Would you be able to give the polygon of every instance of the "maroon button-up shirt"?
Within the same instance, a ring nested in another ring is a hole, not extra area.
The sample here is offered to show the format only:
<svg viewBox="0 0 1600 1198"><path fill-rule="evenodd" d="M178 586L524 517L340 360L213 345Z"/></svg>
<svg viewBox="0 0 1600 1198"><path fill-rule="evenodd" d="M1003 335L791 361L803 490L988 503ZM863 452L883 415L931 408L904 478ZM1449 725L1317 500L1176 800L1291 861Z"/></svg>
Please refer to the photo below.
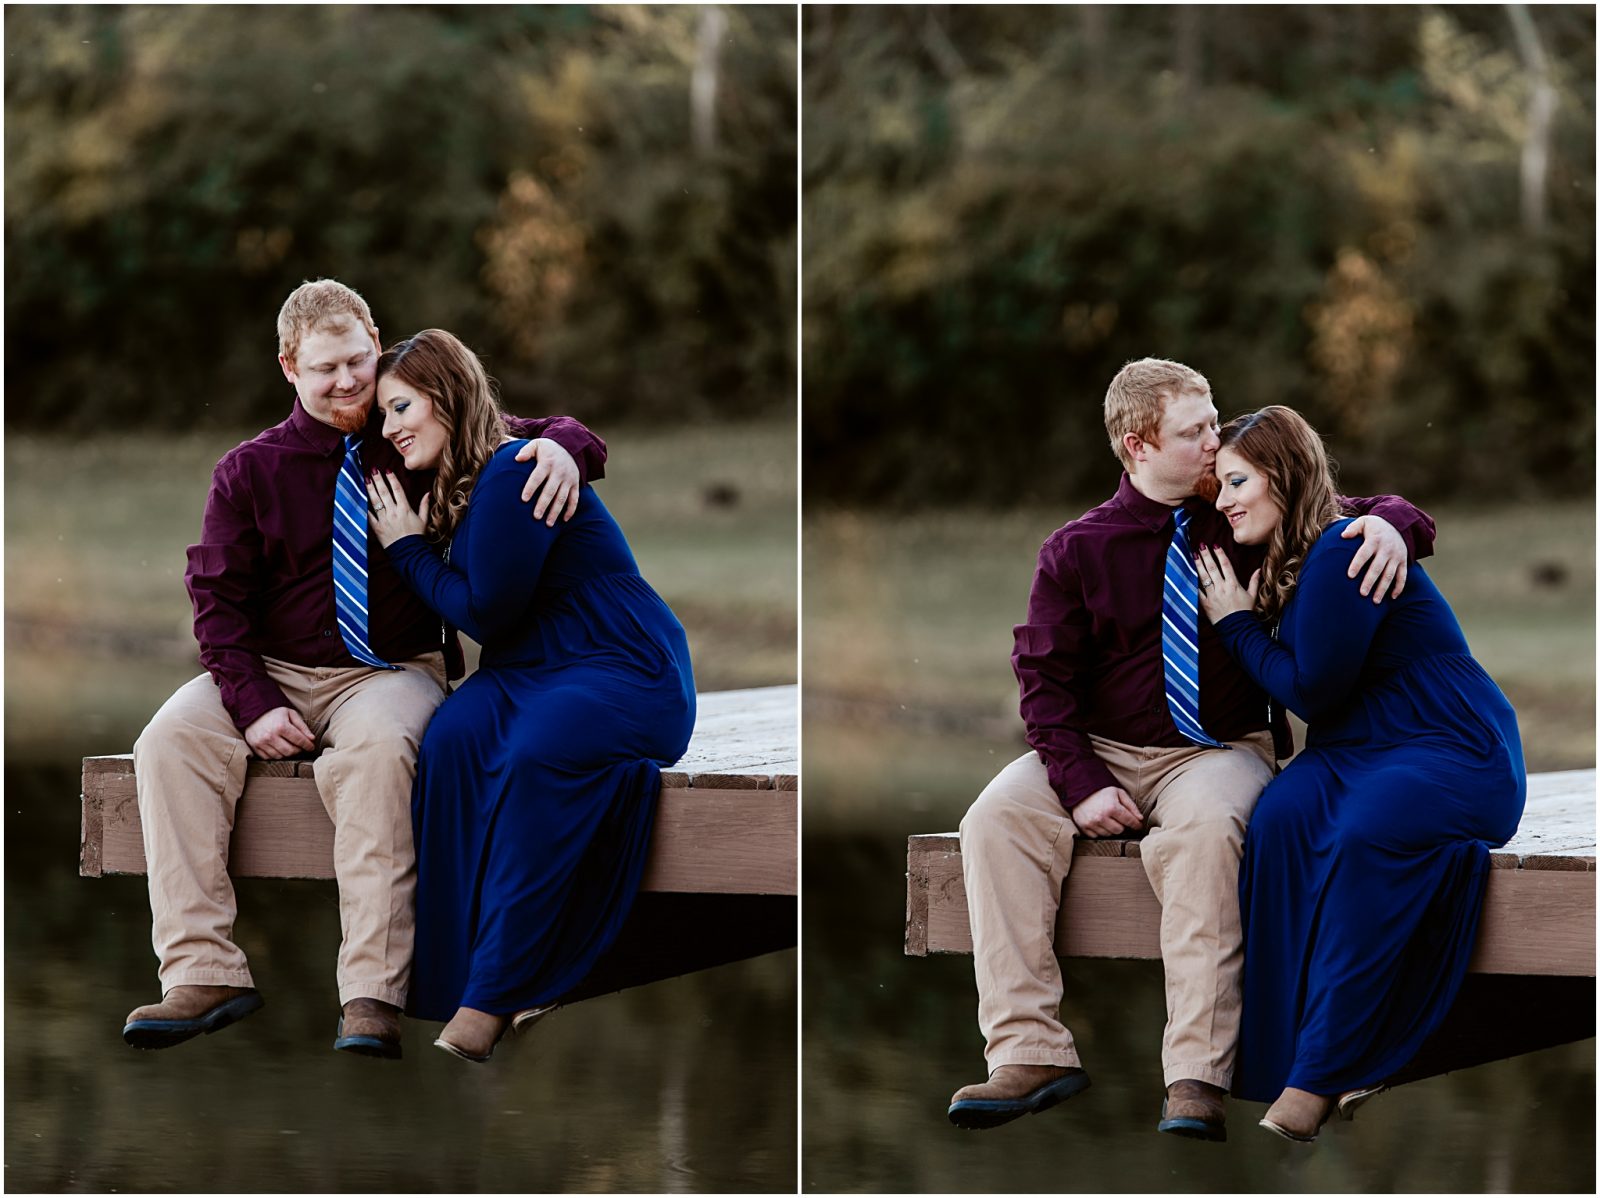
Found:
<svg viewBox="0 0 1600 1198"><path fill-rule="evenodd" d="M1041 547L1025 622L1014 627L1013 666L1021 686L1021 711L1029 744L1039 753L1063 807L1069 808L1098 790L1118 783L1092 750L1089 734L1136 746L1175 747L1191 744L1175 727L1166 701L1161 629L1164 564L1174 530L1174 508L1144 496L1124 474L1115 497L1053 533ZM1224 742L1271 727L1279 759L1289 756L1293 748L1286 717L1232 660L1208 620L1199 624L1200 715L1206 731ZM1382 516L1404 536L1413 561L1431 554L1435 529L1430 517L1399 497L1344 499L1348 511ZM1226 519L1211 505L1190 498L1190 546L1210 544L1226 547L1237 577L1246 581L1263 561L1265 546L1236 546Z"/></svg>
<svg viewBox="0 0 1600 1198"><path fill-rule="evenodd" d="M309 415L296 398L290 418L225 454L214 470L198 544L189 547L185 580L193 605L201 663L217 682L224 706L241 731L270 710L290 704L265 671L263 656L312 667L356 667L362 664L349 654L337 626L331 562L334 489L345 451L343 434ZM453 678L463 671L459 643L395 572L377 539L369 539L369 641L376 654L393 663L443 649ZM534 420L510 419L513 436L552 439L572 454L585 482L604 476L605 443L570 417ZM399 453L381 435L382 419L376 408L363 436L363 468L395 472L414 507L433 484L434 472L407 472Z"/></svg>

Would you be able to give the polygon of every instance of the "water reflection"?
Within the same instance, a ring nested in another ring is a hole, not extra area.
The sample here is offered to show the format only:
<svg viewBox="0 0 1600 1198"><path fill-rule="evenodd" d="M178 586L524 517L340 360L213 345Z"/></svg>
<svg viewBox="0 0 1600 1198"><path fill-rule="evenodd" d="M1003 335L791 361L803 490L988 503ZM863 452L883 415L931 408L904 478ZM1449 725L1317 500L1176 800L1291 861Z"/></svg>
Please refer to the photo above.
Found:
<svg viewBox="0 0 1600 1198"><path fill-rule="evenodd" d="M1162 1091L1158 1041L1165 1013L1159 962L1078 960L1064 963L1068 1016L1094 1085L1064 1107L987 1132L959 1132L944 1114L949 1094L983 1074L970 958L949 956L914 959L903 957L905 832L941 830L919 816L916 828L854 833L835 824L808 832L804 847L803 1189L807 1192L1063 1192L1593 1191L1595 1151L1594 1040L1532 1054L1405 1086L1372 1102L1353 1125L1333 1125L1311 1149L1283 1143L1253 1125L1264 1105L1232 1103L1228 1145L1203 1144L1154 1133ZM808 762L808 808L839 810L847 793Z"/></svg>
<svg viewBox="0 0 1600 1198"><path fill-rule="evenodd" d="M29 767L11 763L6 769L6 1188L13 1190L269 1191L790 1192L794 1184L796 953L791 950L573 1005L498 1049L490 1065L473 1068L430 1047L435 1025L407 1023L402 1063L385 1062L331 1052L338 1006L332 975L338 936L336 893L329 883L241 880L239 934L268 1006L236 1027L159 1053L135 1053L119 1039L125 1012L157 996L143 878L80 879L76 874L78 780L71 765Z"/></svg>

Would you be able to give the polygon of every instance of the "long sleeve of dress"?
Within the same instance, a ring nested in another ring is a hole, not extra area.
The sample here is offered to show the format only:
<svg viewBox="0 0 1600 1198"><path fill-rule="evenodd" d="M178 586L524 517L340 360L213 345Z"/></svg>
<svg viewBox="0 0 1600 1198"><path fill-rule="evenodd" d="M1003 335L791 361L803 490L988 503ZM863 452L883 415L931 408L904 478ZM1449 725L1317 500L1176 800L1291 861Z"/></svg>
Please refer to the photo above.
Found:
<svg viewBox="0 0 1600 1198"><path fill-rule="evenodd" d="M1233 612L1214 626L1228 650L1250 676L1277 701L1308 723L1344 705L1355 691L1376 631L1392 609L1392 603L1376 604L1359 593L1360 580L1346 577L1348 567L1361 543L1359 537L1344 541L1335 530L1326 533L1308 558L1291 599L1295 627L1301 631L1292 648L1270 637L1252 611Z"/></svg>
<svg viewBox="0 0 1600 1198"><path fill-rule="evenodd" d="M565 525L549 528L541 521L529 519L519 493L525 479L520 470L489 471L474 488L471 500L473 526L464 562L444 562L419 534L401 538L388 547L391 563L430 608L482 646L514 628L529 608L548 554Z"/></svg>

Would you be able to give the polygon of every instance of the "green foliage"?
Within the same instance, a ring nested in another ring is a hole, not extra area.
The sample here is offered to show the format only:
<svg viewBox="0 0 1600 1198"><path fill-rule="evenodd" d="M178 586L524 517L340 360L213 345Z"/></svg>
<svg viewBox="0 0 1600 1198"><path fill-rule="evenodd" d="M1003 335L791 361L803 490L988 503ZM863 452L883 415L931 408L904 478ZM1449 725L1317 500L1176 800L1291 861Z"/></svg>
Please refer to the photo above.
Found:
<svg viewBox="0 0 1600 1198"><path fill-rule="evenodd" d="M1549 141L1544 230L1525 227L1519 178L1532 84L1503 9L1285 7L807 9L804 20L804 450L809 487L832 500L905 504L973 500L1013 504L1104 492L1117 476L1099 415L1105 385L1125 361L1148 355L1180 359L1206 373L1225 415L1277 401L1299 407L1329 438L1350 489L1401 488L1419 495L1478 494L1489 477L1501 493L1582 493L1594 485L1594 18L1591 9L1532 8L1558 100Z"/></svg>
<svg viewBox="0 0 1600 1198"><path fill-rule="evenodd" d="M792 396L794 287L794 13L771 9L725 9L725 30L710 50L700 42L704 9L352 6L8 7L6 190L8 420L35 427L226 426L281 418L288 392L272 360L276 306L304 278L339 277L367 295L387 340L432 324L453 329L486 356L513 406L661 420L782 410ZM690 135L690 79L704 62L716 66L715 145L696 147Z"/></svg>

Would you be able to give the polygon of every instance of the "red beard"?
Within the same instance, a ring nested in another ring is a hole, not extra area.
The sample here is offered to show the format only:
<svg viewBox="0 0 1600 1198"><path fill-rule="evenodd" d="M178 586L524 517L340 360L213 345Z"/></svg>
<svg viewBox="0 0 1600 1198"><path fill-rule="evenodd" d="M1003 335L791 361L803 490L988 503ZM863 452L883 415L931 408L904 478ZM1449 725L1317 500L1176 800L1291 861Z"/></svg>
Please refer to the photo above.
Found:
<svg viewBox="0 0 1600 1198"><path fill-rule="evenodd" d="M1220 481L1214 473L1208 473L1201 476L1195 483L1195 495L1208 504L1214 504L1220 492Z"/></svg>
<svg viewBox="0 0 1600 1198"><path fill-rule="evenodd" d="M370 405L359 408L346 408L334 407L330 413L330 423L341 432L347 435L360 432L366 428L370 414Z"/></svg>

